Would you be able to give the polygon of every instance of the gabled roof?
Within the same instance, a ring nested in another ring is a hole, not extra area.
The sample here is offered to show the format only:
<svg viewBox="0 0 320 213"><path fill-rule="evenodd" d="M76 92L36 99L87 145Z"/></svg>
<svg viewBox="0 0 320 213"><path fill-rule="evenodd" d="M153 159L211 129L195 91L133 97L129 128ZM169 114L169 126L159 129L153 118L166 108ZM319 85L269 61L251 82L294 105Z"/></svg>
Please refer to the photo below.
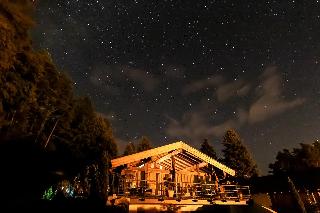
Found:
<svg viewBox="0 0 320 213"><path fill-rule="evenodd" d="M171 167L170 161L172 156L177 156L178 170L184 170L186 166L191 167L195 167L201 165L201 167L205 163L210 164L230 175L235 176L235 171L205 154L192 147L181 141L155 148L126 156L117 158L111 161L113 168L123 165L139 161L143 159L151 157L157 160L155 162L164 166L167 168ZM179 169L179 161L182 166L181 165Z"/></svg>

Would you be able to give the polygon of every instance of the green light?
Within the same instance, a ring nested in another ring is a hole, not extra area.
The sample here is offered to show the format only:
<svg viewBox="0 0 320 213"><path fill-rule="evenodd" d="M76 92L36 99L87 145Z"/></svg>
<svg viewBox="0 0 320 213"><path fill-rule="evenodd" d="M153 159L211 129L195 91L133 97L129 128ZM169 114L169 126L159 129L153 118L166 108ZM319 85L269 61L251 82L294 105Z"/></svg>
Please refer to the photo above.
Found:
<svg viewBox="0 0 320 213"><path fill-rule="evenodd" d="M42 197L42 199L47 200L52 200L53 198L56 194L57 193L53 191L52 186L46 190L45 191Z"/></svg>

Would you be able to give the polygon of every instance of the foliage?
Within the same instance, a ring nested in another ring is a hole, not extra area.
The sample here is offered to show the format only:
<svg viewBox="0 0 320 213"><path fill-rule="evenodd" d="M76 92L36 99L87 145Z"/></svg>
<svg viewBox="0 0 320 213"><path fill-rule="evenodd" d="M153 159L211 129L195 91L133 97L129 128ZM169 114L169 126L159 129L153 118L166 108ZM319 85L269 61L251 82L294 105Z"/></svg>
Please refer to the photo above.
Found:
<svg viewBox="0 0 320 213"><path fill-rule="evenodd" d="M300 148L294 148L292 152L287 149L283 149L282 151L279 151L276 157L276 161L272 164L269 165L270 169L273 174L290 173L296 173L305 172L320 167L320 144L318 140L311 144L306 144L302 143L300 144Z"/></svg>
<svg viewBox="0 0 320 213"><path fill-rule="evenodd" d="M248 178L259 175L258 174L257 167L251 155L243 143L242 140L239 135L236 131L231 129L227 131L223 139L223 143L224 147L223 151L224 155L224 160L225 164L235 170L238 177Z"/></svg>
<svg viewBox="0 0 320 213"><path fill-rule="evenodd" d="M217 159L217 156L215 151L212 145L210 144L209 143L207 139L204 139L203 143L201 144L200 151L205 154L214 159ZM211 180L215 180L217 172L215 166L214 166L210 164L206 167L208 167L209 171L211 171Z"/></svg>
<svg viewBox="0 0 320 213"><path fill-rule="evenodd" d="M200 151L205 154L214 159L217 159L217 156L215 151L212 145L209 144L207 139L204 139L203 143L201 144Z"/></svg>
<svg viewBox="0 0 320 213"><path fill-rule="evenodd" d="M71 179L76 175L82 175L81 179L89 181L94 180L100 184L92 184L91 191L97 191L100 196L105 196L105 188L107 167L110 163L110 159L117 155L117 149L110 122L96 113L91 102L88 98L78 97L74 95L71 81L66 74L55 66L48 52L34 50L28 32L33 25L32 17L33 6L29 0L18 0L14 1L4 0L0 2L0 133L0 149L14 141L18 141L15 145L15 149L26 146L36 146L35 154L26 156L36 158L36 162L42 162L44 158L48 159L43 168L49 168L51 171L38 170L50 174L62 173L63 178ZM89 177L85 169L94 167ZM46 177L53 180L53 175ZM6 168L12 169L8 165Z"/></svg>
<svg viewBox="0 0 320 213"><path fill-rule="evenodd" d="M143 136L139 142L137 146L137 152L139 152L151 149L152 147L151 145L151 141L145 136Z"/></svg>
<svg viewBox="0 0 320 213"><path fill-rule="evenodd" d="M124 154L124 156L134 154L136 151L134 143L130 142L126 145L124 152L123 156Z"/></svg>

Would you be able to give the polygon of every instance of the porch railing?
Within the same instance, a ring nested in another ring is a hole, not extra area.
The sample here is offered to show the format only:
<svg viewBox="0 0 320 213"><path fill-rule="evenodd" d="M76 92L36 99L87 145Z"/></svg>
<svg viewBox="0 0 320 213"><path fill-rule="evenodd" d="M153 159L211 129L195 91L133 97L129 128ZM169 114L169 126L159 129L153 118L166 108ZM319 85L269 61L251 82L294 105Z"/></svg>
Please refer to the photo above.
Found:
<svg viewBox="0 0 320 213"><path fill-rule="evenodd" d="M157 182L152 180L134 180L134 182L139 184L134 184L125 180L121 180L116 193L116 194L131 197L141 197L146 198L148 197L152 198L181 199L187 198L198 199L206 199L235 200L247 200L251 198L249 186L243 186L235 184L226 184L220 185L217 183L202 183L180 182L178 183L165 181L161 182Z"/></svg>

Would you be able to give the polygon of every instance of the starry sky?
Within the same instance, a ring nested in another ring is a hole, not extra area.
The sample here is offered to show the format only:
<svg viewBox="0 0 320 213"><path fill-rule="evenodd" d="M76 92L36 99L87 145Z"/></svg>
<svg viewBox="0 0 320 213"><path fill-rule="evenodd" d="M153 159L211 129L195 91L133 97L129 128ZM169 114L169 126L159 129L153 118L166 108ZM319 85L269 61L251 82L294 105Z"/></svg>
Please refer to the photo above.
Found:
<svg viewBox="0 0 320 213"><path fill-rule="evenodd" d="M32 33L35 46L49 51L59 68L68 74L73 81L76 94L90 97L99 113L109 119L113 126L120 150L130 141L135 141L145 134L150 138L154 146L171 143L176 140L183 140L198 149L204 138L208 138L211 143L219 152L223 135L228 128L234 128L238 131L257 162L262 174L268 174L268 164L274 161L277 152L282 149L297 147L300 142L309 143L320 136L319 122L320 118L320 2L315 0L303 1L260 1L252 0L242 1L186 0L133 0L38 0L35 18L37 23Z"/></svg>

